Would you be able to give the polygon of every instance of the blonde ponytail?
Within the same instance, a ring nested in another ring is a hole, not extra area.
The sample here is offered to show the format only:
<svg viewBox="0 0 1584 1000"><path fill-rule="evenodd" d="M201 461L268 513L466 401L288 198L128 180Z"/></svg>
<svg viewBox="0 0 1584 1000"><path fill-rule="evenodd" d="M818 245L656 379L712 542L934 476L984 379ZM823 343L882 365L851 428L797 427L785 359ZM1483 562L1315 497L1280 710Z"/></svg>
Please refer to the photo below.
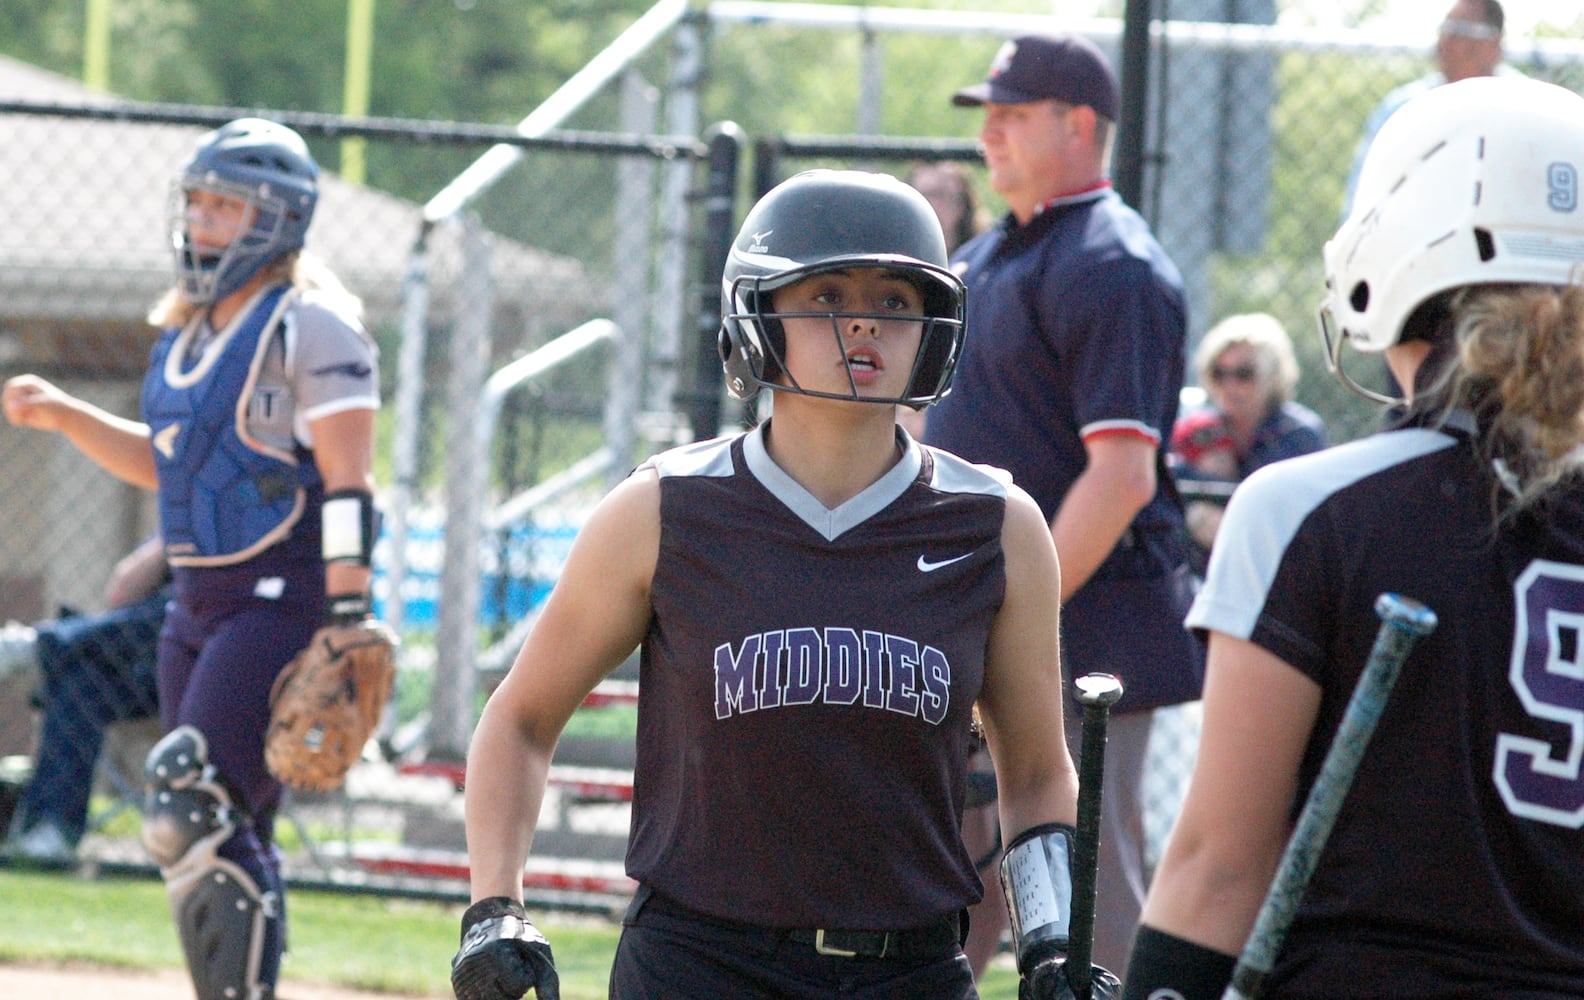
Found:
<svg viewBox="0 0 1584 1000"><path fill-rule="evenodd" d="M1505 506L1507 516L1527 508L1546 495L1560 480L1584 468L1584 286L1576 283L1564 286L1538 285L1488 286L1465 289L1453 301L1461 376L1455 391L1456 404L1474 411L1482 427L1482 450L1498 471L1512 499Z"/></svg>

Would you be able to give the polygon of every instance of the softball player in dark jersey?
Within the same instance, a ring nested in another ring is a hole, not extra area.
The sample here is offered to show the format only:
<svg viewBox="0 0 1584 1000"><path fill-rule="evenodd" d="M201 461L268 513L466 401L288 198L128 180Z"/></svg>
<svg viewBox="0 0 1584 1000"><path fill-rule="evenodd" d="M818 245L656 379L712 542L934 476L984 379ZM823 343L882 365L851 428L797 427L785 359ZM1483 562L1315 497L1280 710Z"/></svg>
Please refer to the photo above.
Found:
<svg viewBox="0 0 1584 1000"><path fill-rule="evenodd" d="M143 841L162 870L198 1000L266 1000L273 994L285 941L284 889L271 828L282 790L264 765L269 689L281 669L324 622L366 615L373 520L371 465L374 414L379 405L376 348L358 320L359 305L330 275L312 269L299 255L317 198L317 169L300 135L271 121L239 119L203 136L174 186L171 222L179 283L149 318L164 329L153 350L142 394L142 423L114 417L34 376L18 376L4 387L5 412L12 423L60 432L107 470L134 484L156 490L175 595L160 639L158 691L165 736L149 754Z"/></svg>
<svg viewBox="0 0 1584 1000"><path fill-rule="evenodd" d="M1384 591L1426 603L1441 623L1405 661L1262 994L1269 997L1493 997L1555 1000L1584 996L1584 443L1584 214L1578 187L1584 164L1584 99L1550 84L1502 78L1451 83L1408 102L1385 126L1366 159L1355 210L1326 248L1327 293L1323 316L1333 368L1353 385L1339 364L1342 343L1384 354L1398 385L1413 387L1391 430L1320 454L1275 464L1251 476L1233 497L1189 624L1210 634L1204 736L1187 801L1149 895L1124 994L1129 997L1219 998L1256 916L1297 810L1314 780L1378 631L1371 605Z"/></svg>
<svg viewBox="0 0 1584 1000"><path fill-rule="evenodd" d="M946 391L961 336L961 284L948 270L939 223L922 195L888 175L812 170L774 188L747 217L725 270L722 347L729 388L740 397L774 389L774 416L747 433L676 449L648 461L601 503L579 535L559 583L512 670L488 702L470 749L466 813L473 897L452 976L459 998L558 995L550 949L521 911L522 872L558 732L589 690L637 646L641 647L639 720L628 872L641 884L627 915L611 978L612 997L864 997L969 998L978 995L960 944L960 914L982 891L961 837L971 708L977 699L999 780L1001 816L1023 865L1011 874L1023 903L1019 953L1048 996L1056 996L1066 916L1068 827L1075 815L1076 778L1063 741L1057 656L1058 564L1040 511L1005 475L919 445L894 423L895 405L926 406Z"/></svg>

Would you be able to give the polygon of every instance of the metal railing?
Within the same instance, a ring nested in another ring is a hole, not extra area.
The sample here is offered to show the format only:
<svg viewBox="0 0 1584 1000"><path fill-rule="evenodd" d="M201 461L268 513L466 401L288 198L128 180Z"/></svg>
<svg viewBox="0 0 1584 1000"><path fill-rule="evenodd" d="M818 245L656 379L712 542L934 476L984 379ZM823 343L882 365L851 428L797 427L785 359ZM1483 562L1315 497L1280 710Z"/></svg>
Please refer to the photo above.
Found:
<svg viewBox="0 0 1584 1000"><path fill-rule="evenodd" d="M461 758L457 751L465 748L474 726L480 652L477 636L481 586L480 562L484 529L502 530L530 517L544 504L597 479L607 479L630 462L639 386L620 377L614 350L607 366L604 424L608 436L613 428L622 429L589 455L523 493L492 505L489 469L505 400L510 393L571 365L585 362L594 350L621 343L624 331L609 319L595 319L584 324L496 371L485 381L472 414L451 413L451 419L466 433L452 438L465 443L448 456L445 546L437 643L439 654L431 700L429 748L435 756ZM499 651L525 636L530 614L484 657L492 664L503 655Z"/></svg>

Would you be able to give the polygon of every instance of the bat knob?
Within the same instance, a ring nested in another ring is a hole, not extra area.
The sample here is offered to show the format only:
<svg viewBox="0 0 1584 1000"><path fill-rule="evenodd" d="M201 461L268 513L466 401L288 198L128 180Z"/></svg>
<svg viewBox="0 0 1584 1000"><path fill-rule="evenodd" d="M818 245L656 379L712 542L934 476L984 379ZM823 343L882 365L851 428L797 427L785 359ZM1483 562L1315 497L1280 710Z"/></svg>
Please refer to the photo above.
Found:
<svg viewBox="0 0 1584 1000"><path fill-rule="evenodd" d="M1388 592L1378 595L1374 608L1382 621L1417 637L1425 636L1434 631L1438 624L1437 616L1432 609L1417 600L1398 594Z"/></svg>
<svg viewBox="0 0 1584 1000"><path fill-rule="evenodd" d="M1076 678L1074 682L1077 700L1081 705L1088 706L1109 707L1117 702L1123 694L1123 685L1120 679L1114 675L1103 673L1091 673Z"/></svg>

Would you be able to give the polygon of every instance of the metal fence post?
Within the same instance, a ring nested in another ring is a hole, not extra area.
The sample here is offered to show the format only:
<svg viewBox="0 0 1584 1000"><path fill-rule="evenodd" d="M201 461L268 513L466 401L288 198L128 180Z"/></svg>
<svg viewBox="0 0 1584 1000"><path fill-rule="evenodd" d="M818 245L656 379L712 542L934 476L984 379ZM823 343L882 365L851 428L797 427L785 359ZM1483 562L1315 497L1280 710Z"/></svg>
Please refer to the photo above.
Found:
<svg viewBox="0 0 1584 1000"><path fill-rule="evenodd" d="M385 513L388 518L385 525L390 545L386 560L387 572L383 619L400 635L405 621L408 522L412 501L419 486L418 476L423 376L427 342L427 317L429 301L429 239L434 225L426 219L412 249L402 287L401 341L398 355L392 449L392 484Z"/></svg>
<svg viewBox="0 0 1584 1000"><path fill-rule="evenodd" d="M694 387L689 397L688 415L696 436L702 438L721 433L721 370L716 341L720 326L719 295L717 291L733 235L738 171L746 136L734 122L721 122L711 127L705 135L708 152L703 231L699 259L698 283L699 293L695 333L697 344Z"/></svg>
<svg viewBox="0 0 1584 1000"><path fill-rule="evenodd" d="M607 447L614 457L605 479L607 487L613 487L629 470L636 454L635 432L644 379L644 347L654 296L652 276L656 164L648 157L624 157L617 167L617 211L612 252L613 291L610 306L612 318L623 333L613 346L613 359L609 366L604 428ZM652 132L659 116L659 94L637 70L628 70L622 81L622 127L634 135Z"/></svg>
<svg viewBox="0 0 1584 1000"><path fill-rule="evenodd" d="M1152 0L1126 0L1121 40L1120 79L1122 102L1116 135L1112 176L1116 192L1129 205L1138 208L1141 202L1144 161L1144 133L1147 116L1150 69L1150 26L1153 19Z"/></svg>
<svg viewBox="0 0 1584 1000"><path fill-rule="evenodd" d="M658 415L672 413L678 389L678 367L688 254L688 204L693 172L692 161L680 158L664 166L660 234L656 272L653 332L649 355L650 380L644 405L645 412ZM678 22L674 36L674 63L668 90L666 120L669 131L675 135L698 135L698 89L703 70L703 50L697 17L687 17Z"/></svg>
<svg viewBox="0 0 1584 1000"><path fill-rule="evenodd" d="M441 598L436 643L438 655L431 698L431 755L440 759L463 759L473 726L480 576L481 525L489 486L489 428L480 426L479 403L487 374L493 301L490 237L479 219L471 211L463 217L463 266L457 314L450 342L451 374L448 385L445 552L441 576Z"/></svg>

